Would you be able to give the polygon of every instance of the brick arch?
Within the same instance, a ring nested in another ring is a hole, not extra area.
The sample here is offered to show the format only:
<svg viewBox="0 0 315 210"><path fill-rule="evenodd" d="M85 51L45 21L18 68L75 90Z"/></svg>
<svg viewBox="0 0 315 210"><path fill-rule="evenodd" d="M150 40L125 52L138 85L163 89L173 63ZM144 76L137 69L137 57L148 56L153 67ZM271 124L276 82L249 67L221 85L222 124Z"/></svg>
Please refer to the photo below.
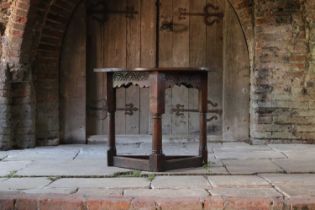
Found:
<svg viewBox="0 0 315 210"><path fill-rule="evenodd" d="M8 66L12 69L14 64L20 64L20 55L23 38L24 33L25 29L25 25L27 24L30 1L28 0L16 0L16 1L9 3L8 7L6 11L10 14L6 25L5 26L5 31L3 37L2 58L1 63Z"/></svg>
<svg viewBox="0 0 315 210"><path fill-rule="evenodd" d="M254 36L253 15L253 10L254 4L253 6L253 1L249 0L228 0L229 3L232 7L236 13L244 34L248 49L249 53L249 57L250 61L251 69L253 69L254 57Z"/></svg>
<svg viewBox="0 0 315 210"><path fill-rule="evenodd" d="M27 77L24 73L28 68L25 63L22 46L26 46L24 43L26 25L31 18L29 15L31 0L16 0L2 3L6 5L6 12L9 16L7 21L5 24L5 31L2 37L2 48L0 66L1 88L0 87L1 101L1 107L2 111L0 116L2 120L2 128L0 134L0 148L8 149L13 147L20 148L35 146L33 113L33 103L31 86Z"/></svg>
<svg viewBox="0 0 315 210"><path fill-rule="evenodd" d="M33 49L36 64L33 70L35 84L37 109L36 116L36 129L37 145L52 145L59 144L59 68L59 64L63 41L68 25L76 8L82 0L52 0L46 11L39 35L38 42Z"/></svg>
<svg viewBox="0 0 315 210"><path fill-rule="evenodd" d="M37 54L36 58L40 59L46 56L50 56L51 58L56 57L61 48L63 38L69 22L72 16L74 11L77 6L82 0L51 0L51 2L46 9L44 16L44 20L42 24L40 34L40 38L36 47L38 53ZM41 55L42 52L45 55Z"/></svg>
<svg viewBox="0 0 315 210"><path fill-rule="evenodd" d="M21 60L26 57L22 54L30 54L33 59L36 58L37 51L52 52L60 46L60 40L62 40L63 35L70 17L79 0L49 0L45 1L31 0L15 0L8 8L11 12L6 28L4 37L5 41L5 46L3 49L3 57L16 62L16 63L25 61L27 60ZM31 45L25 43L31 43Z"/></svg>
<svg viewBox="0 0 315 210"><path fill-rule="evenodd" d="M4 126L7 130L0 129L0 148L19 148L32 147L36 145L45 145L58 144L59 132L58 105L59 107L58 79L58 65L62 42L63 37L73 12L78 4L81 0L15 0L8 7L10 14L3 37L4 46L2 47L0 72L1 82L1 98L0 103L4 102L6 113L2 113L1 117L6 121ZM36 142L36 137L41 140Z"/></svg>

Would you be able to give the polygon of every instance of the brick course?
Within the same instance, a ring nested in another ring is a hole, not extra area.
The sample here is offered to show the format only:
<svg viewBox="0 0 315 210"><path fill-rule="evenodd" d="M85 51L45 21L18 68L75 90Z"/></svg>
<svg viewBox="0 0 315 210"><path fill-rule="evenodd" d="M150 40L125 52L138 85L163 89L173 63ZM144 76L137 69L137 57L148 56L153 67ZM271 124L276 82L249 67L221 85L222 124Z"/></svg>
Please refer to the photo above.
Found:
<svg viewBox="0 0 315 210"><path fill-rule="evenodd" d="M87 198L76 195L63 195L51 194L41 195L9 194L5 195L0 195L0 210L5 210L44 209L56 209L56 208L65 210L82 209L116 209L122 210L145 209L171 209L176 210L189 209L212 210L235 209L254 210L258 209L265 210L288 210L295 209L299 210L306 209L314 209L315 205L315 201L314 198L291 198L285 199L279 198L257 197L232 197L210 196L203 198L184 198L170 199L155 197L136 197L114 196L99 198Z"/></svg>

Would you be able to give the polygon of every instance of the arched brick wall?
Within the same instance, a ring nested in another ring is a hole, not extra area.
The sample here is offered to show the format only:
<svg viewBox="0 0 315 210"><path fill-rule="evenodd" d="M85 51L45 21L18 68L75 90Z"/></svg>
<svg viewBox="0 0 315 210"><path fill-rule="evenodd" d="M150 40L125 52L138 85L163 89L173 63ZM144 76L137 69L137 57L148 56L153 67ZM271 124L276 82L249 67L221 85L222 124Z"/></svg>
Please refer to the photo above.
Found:
<svg viewBox="0 0 315 210"><path fill-rule="evenodd" d="M2 38L1 48L0 91L0 106L1 110L0 115L0 149L13 148L19 148L32 147L36 145L41 145L58 144L59 130L59 122L58 115L59 111L58 102L59 95L58 90L58 71L59 55L64 34L74 9L78 3L78 0L51 0L47 1L29 0L21 0L9 1L0 4L2 10L6 10L9 15L8 21L4 24L1 23L5 31ZM38 143L34 140L38 138ZM36 131L42 131L37 134Z"/></svg>
<svg viewBox="0 0 315 210"><path fill-rule="evenodd" d="M1 101L1 113L0 148L22 147L35 146L34 124L33 117L34 111L33 107L34 103L32 99L32 87L30 82L29 84L30 79L27 74L29 67L25 61L22 51L22 47L25 36L25 27L27 23L31 18L29 15L30 6L30 1L22 0L17 0L13 1L4 1L2 2L7 8L8 19L2 39L2 48L0 69L1 83Z"/></svg>
<svg viewBox="0 0 315 210"><path fill-rule="evenodd" d="M50 145L59 144L59 66L60 54L65 31L73 13L80 0L54 0L48 5L42 26L39 39L35 49L36 66L34 66L34 72L33 72L36 91L37 112L36 115L36 127L37 145Z"/></svg>
<svg viewBox="0 0 315 210"><path fill-rule="evenodd" d="M254 5L253 1L249 0L228 0L231 5L234 9L237 15L242 28L244 32L244 34L248 47L249 52L249 56L251 63L251 68L253 68L254 48L254 24L253 20L254 20L253 16L254 10Z"/></svg>

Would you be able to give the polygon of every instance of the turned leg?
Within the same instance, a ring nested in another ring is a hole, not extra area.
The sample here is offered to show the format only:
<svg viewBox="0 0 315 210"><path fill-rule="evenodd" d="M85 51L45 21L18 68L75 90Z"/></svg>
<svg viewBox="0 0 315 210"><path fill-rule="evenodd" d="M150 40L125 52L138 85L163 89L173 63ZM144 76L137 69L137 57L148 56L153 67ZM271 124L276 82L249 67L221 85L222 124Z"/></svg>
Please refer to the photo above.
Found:
<svg viewBox="0 0 315 210"><path fill-rule="evenodd" d="M152 153L150 156L150 163L149 161L151 171L163 171L163 164L164 156L162 150L162 115L165 109L165 97L164 78L164 74L159 73L155 72L150 75L151 86L150 89L151 90L150 95L150 109L152 116Z"/></svg>
<svg viewBox="0 0 315 210"><path fill-rule="evenodd" d="M108 72L106 81L107 81L106 87L107 89L107 97L108 117L108 144L109 148L107 152L108 166L113 166L113 157L117 154L116 150L115 133L115 121L116 101L116 90L113 86L113 74Z"/></svg>
<svg viewBox="0 0 315 210"><path fill-rule="evenodd" d="M201 82L199 92L199 106L200 120L199 125L200 123L200 134L199 155L202 157L203 163L207 163L208 159L207 142L207 123L206 119L207 113L208 107L207 109L208 103L207 105L208 97L208 78L206 73L205 75L201 77Z"/></svg>

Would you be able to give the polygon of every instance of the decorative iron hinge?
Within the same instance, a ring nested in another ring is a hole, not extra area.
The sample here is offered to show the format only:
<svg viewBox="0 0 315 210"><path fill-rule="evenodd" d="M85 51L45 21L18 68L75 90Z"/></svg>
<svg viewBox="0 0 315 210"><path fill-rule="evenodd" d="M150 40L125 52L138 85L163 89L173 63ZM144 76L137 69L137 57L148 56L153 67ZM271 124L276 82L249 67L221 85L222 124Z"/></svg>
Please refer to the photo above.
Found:
<svg viewBox="0 0 315 210"><path fill-rule="evenodd" d="M103 115L100 120L105 120L107 117L107 110L108 112L107 104L105 99L104 99L97 101L98 106L88 106L88 111L93 112L101 112ZM133 103L128 103L130 104L126 104L124 108L116 108L116 111L124 111L125 113L125 115L129 115L130 116L134 115L135 112L139 111L139 107L138 109Z"/></svg>
<svg viewBox="0 0 315 210"><path fill-rule="evenodd" d="M178 12L179 16L179 19L186 19L186 16L199 16L204 17L204 21L206 25L210 26L214 24L215 23L220 22L220 20L224 17L224 13L222 12L218 12L219 8L219 7L214 5L210 3L209 3L204 7L204 11L202 12L187 12L187 9L185 8L179 8Z"/></svg>
<svg viewBox="0 0 315 210"><path fill-rule="evenodd" d="M199 110L197 109L185 109L185 105L179 104L177 104L172 110L172 112L174 112L176 116L180 117L186 115L183 113L188 112L199 112ZM210 117L207 121L208 122L215 120L219 120L218 119L217 115L221 115L222 113L222 109L208 109L208 112L206 113L211 113L216 115ZM218 105L218 104L213 102L210 100L208 100L208 104L209 104L213 107L217 107Z"/></svg>
<svg viewBox="0 0 315 210"><path fill-rule="evenodd" d="M133 116L131 115L135 114L133 113L138 111L140 110L136 107L135 106L133 103L128 103L130 104L126 104L125 107L126 108L118 108L115 110L120 111L124 111L125 113L125 115Z"/></svg>
<svg viewBox="0 0 315 210"><path fill-rule="evenodd" d="M108 16L111 15L124 15L128 18L133 18L135 17L133 16L138 14L138 11L135 10L134 6L127 6L126 9L120 10L118 10L110 9L108 5L106 0L97 0L95 1L89 1L87 8L87 13L92 16L92 18L100 22L104 22L108 20Z"/></svg>

